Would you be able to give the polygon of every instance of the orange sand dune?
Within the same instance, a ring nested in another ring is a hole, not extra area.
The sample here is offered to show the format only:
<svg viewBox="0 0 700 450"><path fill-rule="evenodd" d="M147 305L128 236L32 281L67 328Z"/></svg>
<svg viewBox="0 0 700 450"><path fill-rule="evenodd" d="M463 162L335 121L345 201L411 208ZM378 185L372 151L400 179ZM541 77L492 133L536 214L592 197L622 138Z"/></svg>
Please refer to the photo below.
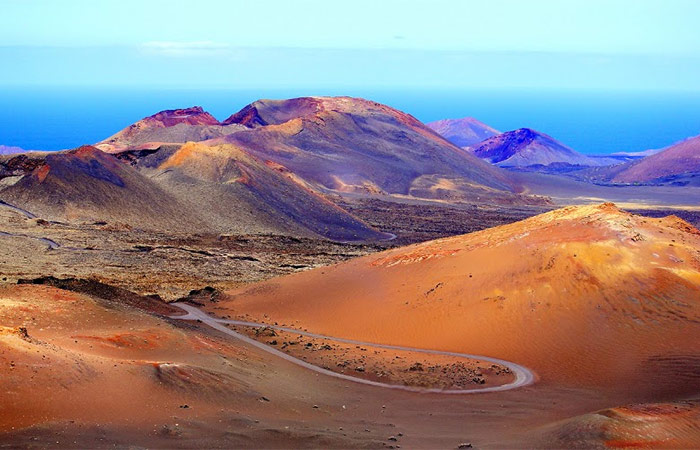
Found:
<svg viewBox="0 0 700 450"><path fill-rule="evenodd" d="M700 232L678 218L651 219L624 213L611 204L602 205L564 208L514 224L383 252L331 267L301 273L229 292L230 298L208 309L217 314L290 325L323 334L374 342L487 355L513 361L533 369L540 377L540 382L582 386L654 399L697 392L700 387Z"/></svg>
<svg viewBox="0 0 700 450"><path fill-rule="evenodd" d="M150 427L180 411L183 403L208 415L230 401L255 398L256 390L243 379L246 370L261 370L259 361L242 349L205 336L175 327L152 315L116 304L104 304L87 296L51 287L30 285L6 286L0 289L0 433L39 423L71 420L86 423L102 423L141 424Z"/></svg>

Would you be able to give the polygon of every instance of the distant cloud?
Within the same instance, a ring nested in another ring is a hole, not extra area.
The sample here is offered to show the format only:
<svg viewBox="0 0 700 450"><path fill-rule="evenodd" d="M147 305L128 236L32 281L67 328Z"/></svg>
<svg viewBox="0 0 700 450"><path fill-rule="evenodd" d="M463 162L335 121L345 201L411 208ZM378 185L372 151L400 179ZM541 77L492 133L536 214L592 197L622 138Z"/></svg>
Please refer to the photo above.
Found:
<svg viewBox="0 0 700 450"><path fill-rule="evenodd" d="M147 53L173 57L181 57L204 56L221 55L229 52L233 49L227 44L219 43L211 41L195 41L187 42L165 41L152 41L141 44L140 49Z"/></svg>

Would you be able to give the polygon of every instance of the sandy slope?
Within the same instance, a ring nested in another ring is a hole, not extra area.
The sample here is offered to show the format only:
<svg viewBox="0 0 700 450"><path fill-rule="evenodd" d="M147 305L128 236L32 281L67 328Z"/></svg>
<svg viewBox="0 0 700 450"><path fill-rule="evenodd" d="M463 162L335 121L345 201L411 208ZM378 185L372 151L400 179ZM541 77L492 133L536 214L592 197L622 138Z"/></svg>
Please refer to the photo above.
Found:
<svg viewBox="0 0 700 450"><path fill-rule="evenodd" d="M481 354L510 360L534 369L542 381L581 386L647 398L659 398L696 392L700 387L700 340L700 234L692 227L678 218L650 219L621 212L611 204L565 208L520 222L462 236L438 240L372 255L335 266L298 274L231 292L232 299L209 309L213 312L304 327L314 332L368 341Z"/></svg>
<svg viewBox="0 0 700 450"><path fill-rule="evenodd" d="M361 341L486 355L513 361L533 369L540 377L535 384L512 390L467 396L416 393L365 385L326 376L240 342L197 322L186 325L149 312L152 300L126 304L44 286L0 286L0 445L102 447L133 445L151 447L269 447L378 448L388 444L412 448L451 448L468 441L478 448L557 447L617 445L691 447L698 442L697 407L681 400L698 395L698 330L699 238L697 230L675 218L653 219L629 215L607 205L562 209L506 226L379 253L334 266L274 280L232 292L233 298L209 305L209 311ZM621 407L638 401L670 403Z"/></svg>
<svg viewBox="0 0 700 450"><path fill-rule="evenodd" d="M544 427L538 432L542 435L536 445L548 448L649 448L700 448L700 405L698 400L666 403L637 404L611 408L579 416Z"/></svg>
<svg viewBox="0 0 700 450"><path fill-rule="evenodd" d="M700 170L700 136L696 136L678 143L667 148L662 151L646 157L641 160L625 166L623 170L618 173L613 173L612 181L623 183L639 183L661 181L665 178L687 175L693 175L697 177Z"/></svg>
<svg viewBox="0 0 700 450"><path fill-rule="evenodd" d="M102 448L120 446L183 448L201 447L246 448L375 448L399 444L416 448L455 447L459 442L471 441L480 446L522 442L525 429L604 407L605 401L591 392L543 388L534 396L531 387L476 396L430 395L362 385L318 374L213 331L205 324L181 325L118 303L45 286L3 285L0 292L0 446ZM544 406L552 409L546 415L536 413ZM509 424L507 433L493 423Z"/></svg>
<svg viewBox="0 0 700 450"><path fill-rule="evenodd" d="M136 308L86 295L44 286L24 285L16 286L0 286L0 445L44 447L111 447L115 444L166 447L255 447L262 443L267 447L294 446L377 447L377 433L329 431L328 402L338 401L331 395L321 398L305 390L311 381L304 372L255 350L190 326L180 326ZM311 417L314 402L325 408L313 420L304 420L300 407Z"/></svg>

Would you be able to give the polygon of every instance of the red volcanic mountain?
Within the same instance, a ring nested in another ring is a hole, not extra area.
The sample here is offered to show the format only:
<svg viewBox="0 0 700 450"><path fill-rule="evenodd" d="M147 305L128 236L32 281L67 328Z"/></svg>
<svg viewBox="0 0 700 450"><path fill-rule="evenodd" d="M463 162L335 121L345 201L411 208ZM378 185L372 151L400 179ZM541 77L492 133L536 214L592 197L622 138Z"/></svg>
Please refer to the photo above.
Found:
<svg viewBox="0 0 700 450"><path fill-rule="evenodd" d="M510 167L547 166L551 164L560 164L590 166L597 166L615 163L617 159L609 161L605 158L592 158L577 152L551 137L543 133L527 128L522 128L517 130L506 132L490 138L471 148L475 155L493 164L503 167Z"/></svg>
<svg viewBox="0 0 700 450"><path fill-rule="evenodd" d="M687 178L700 175L700 136L696 136L676 144L660 152L631 163L619 167L620 171L614 174L611 179L613 182L624 183L640 183L674 181L683 178Z"/></svg>
<svg viewBox="0 0 700 450"><path fill-rule="evenodd" d="M460 147L468 147L481 142L488 138L501 133L501 132L471 117L457 119L448 119L440 120L428 123L426 125L452 143Z"/></svg>
<svg viewBox="0 0 700 450"><path fill-rule="evenodd" d="M385 105L361 99L345 97L309 97L282 101L264 100L255 102L227 119L223 124L244 126L249 128L212 141L233 143L259 158L279 165L317 189L340 192L371 193L411 196L422 198L444 198L470 200L501 199L515 201L512 193L519 191L506 174L450 143L413 117Z"/></svg>
<svg viewBox="0 0 700 450"><path fill-rule="evenodd" d="M235 126L224 126L209 113L198 106L184 109L166 110L145 118L133 124L96 145L101 150L112 153L128 150L150 148L155 148L164 143L184 143L188 141L200 141L222 136L239 130L243 127Z"/></svg>

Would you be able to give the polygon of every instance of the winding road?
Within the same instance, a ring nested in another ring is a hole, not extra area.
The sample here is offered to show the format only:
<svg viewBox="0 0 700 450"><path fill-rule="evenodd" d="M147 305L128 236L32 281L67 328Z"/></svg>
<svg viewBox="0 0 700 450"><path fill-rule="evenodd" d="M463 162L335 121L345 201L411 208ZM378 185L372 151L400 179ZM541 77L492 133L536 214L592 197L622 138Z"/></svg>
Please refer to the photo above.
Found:
<svg viewBox="0 0 700 450"><path fill-rule="evenodd" d="M184 310L188 314L176 316L169 316L173 319L188 320L198 320L217 330L290 362L321 374L353 382L379 387L422 393L459 394L470 394L506 391L532 384L535 380L535 375L531 370L521 365L500 359L483 356L453 352L415 348L365 342L317 334L286 327L259 323L214 318L193 305L181 303L173 303L172 305ZM515 380L503 385L472 389L452 389L422 388L403 385L390 384L359 378L325 369L294 357L263 343L231 330L224 325L233 325L249 327L266 327L278 330L310 337L331 340L344 343L394 350L451 356L492 362L509 368L515 376Z"/></svg>
<svg viewBox="0 0 700 450"><path fill-rule="evenodd" d="M56 249L60 247L60 244L53 240L48 238L31 236L23 234L19 234L2 231L0 231L0 235L5 236L15 237L19 237L29 239L36 240L45 244L48 245L49 249Z"/></svg>
<svg viewBox="0 0 700 450"><path fill-rule="evenodd" d="M36 237L23 234L19 234L2 231L0 231L0 235L5 236L21 237L29 239L37 240L47 245L48 245L49 249L57 249L61 245L51 239L42 237ZM32 213L28 211L8 203L0 200L0 207L4 207L9 209L20 214L29 219L37 218L37 216Z"/></svg>
<svg viewBox="0 0 700 450"><path fill-rule="evenodd" d="M0 201L0 206L2 206L14 211L30 219L36 218L37 216L32 213L28 211L8 203L1 200Z"/></svg>

